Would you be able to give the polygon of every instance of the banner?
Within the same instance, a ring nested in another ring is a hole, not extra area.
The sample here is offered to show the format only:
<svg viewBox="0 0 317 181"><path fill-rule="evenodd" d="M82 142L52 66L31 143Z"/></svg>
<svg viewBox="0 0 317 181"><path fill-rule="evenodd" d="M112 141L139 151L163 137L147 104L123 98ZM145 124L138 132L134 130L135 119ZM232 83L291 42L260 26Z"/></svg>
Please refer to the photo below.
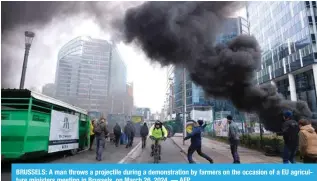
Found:
<svg viewBox="0 0 317 181"><path fill-rule="evenodd" d="M140 116L132 116L132 122L134 123L138 123L142 122L142 117Z"/></svg>
<svg viewBox="0 0 317 181"><path fill-rule="evenodd" d="M215 120L214 124L214 128L216 135L216 136L223 137L227 137L228 135L228 127L227 120L228 119L224 118L220 120Z"/></svg>
<svg viewBox="0 0 317 181"><path fill-rule="evenodd" d="M246 181L279 181L283 180L292 181L297 181L302 180L313 181L317 181L317 164L233 164L204 164L203 166L200 164L12 164L12 181L208 181L212 180L219 181L219 180L224 181L241 180Z"/></svg>
<svg viewBox="0 0 317 181"><path fill-rule="evenodd" d="M75 115L69 114L62 112L52 110L51 116L50 133L49 140L48 153L50 153L62 151L75 149L79 147L78 142L79 144L79 117Z"/></svg>

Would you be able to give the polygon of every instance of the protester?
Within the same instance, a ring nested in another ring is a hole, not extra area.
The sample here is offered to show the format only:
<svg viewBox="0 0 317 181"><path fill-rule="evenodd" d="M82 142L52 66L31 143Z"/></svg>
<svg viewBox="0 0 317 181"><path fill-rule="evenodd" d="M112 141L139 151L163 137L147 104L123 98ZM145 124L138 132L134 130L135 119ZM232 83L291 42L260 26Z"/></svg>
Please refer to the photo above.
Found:
<svg viewBox="0 0 317 181"><path fill-rule="evenodd" d="M89 150L92 150L92 146L95 138L94 128L95 122L95 120L91 120L90 125L90 146Z"/></svg>
<svg viewBox="0 0 317 181"><path fill-rule="evenodd" d="M145 148L146 146L146 140L149 133L149 129L145 121L144 123L140 130L140 134L142 138L142 148Z"/></svg>
<svg viewBox="0 0 317 181"><path fill-rule="evenodd" d="M161 121L157 120L154 124L154 125L151 126L149 130L149 135L152 141L151 148L151 157L154 156L154 151L155 145L157 142L159 156L159 160L161 160L161 149L162 151L161 143L164 139L164 141L166 140L168 135L168 131L165 127Z"/></svg>
<svg viewBox="0 0 317 181"><path fill-rule="evenodd" d="M101 118L99 122L98 122L94 128L94 134L95 132L97 146L96 153L96 160L101 161L102 159L102 154L104 150L105 146L106 138L108 134L108 130L107 130L105 121L107 121L103 118Z"/></svg>
<svg viewBox="0 0 317 181"><path fill-rule="evenodd" d="M299 135L299 130L298 123L294 120L292 118L293 115L291 111L285 111L284 110L283 115L284 122L282 126L282 130L284 142L283 161L284 164L286 164L290 162L294 164L295 162L296 150L297 152L299 139L298 133Z"/></svg>
<svg viewBox="0 0 317 181"><path fill-rule="evenodd" d="M299 147L300 153L304 163L317 163L317 134L311 124L310 121L302 119L298 122L300 130L299 133Z"/></svg>
<svg viewBox="0 0 317 181"><path fill-rule="evenodd" d="M205 123L201 120L198 120L198 123L196 123L194 129L193 127L193 131L184 138L184 140L191 139L191 145L189 146L187 155L189 163L195 163L193 160L192 156L195 151L202 157L209 161L211 163L213 163L213 161L209 156L202 152L202 139L201 141L202 133L207 124L203 125Z"/></svg>
<svg viewBox="0 0 317 181"><path fill-rule="evenodd" d="M115 143L116 147L118 147L121 135L121 128L117 122L113 129L113 131L115 138Z"/></svg>
<svg viewBox="0 0 317 181"><path fill-rule="evenodd" d="M238 164L240 163L240 158L238 152L238 147L240 139L240 134L238 126L233 120L232 116L228 114L227 119L229 126L229 132L228 136L230 145L231 152L233 159L233 163Z"/></svg>
<svg viewBox="0 0 317 181"><path fill-rule="evenodd" d="M134 126L131 121L128 121L124 129L124 132L128 138L128 142L126 146L126 148L132 147L133 143L133 141L135 134L135 130Z"/></svg>

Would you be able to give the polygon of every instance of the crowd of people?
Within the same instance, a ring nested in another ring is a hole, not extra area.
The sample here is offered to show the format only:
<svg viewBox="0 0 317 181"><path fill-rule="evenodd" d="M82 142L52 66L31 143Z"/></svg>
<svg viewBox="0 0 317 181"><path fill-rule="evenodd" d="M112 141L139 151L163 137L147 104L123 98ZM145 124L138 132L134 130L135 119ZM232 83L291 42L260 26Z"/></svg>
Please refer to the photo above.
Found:
<svg viewBox="0 0 317 181"><path fill-rule="evenodd" d="M102 159L102 154L104 150L107 138L111 137L110 136L110 133L107 127L105 118L101 118L100 120L91 120L90 125L90 145L89 150L93 151L93 146L95 141L96 149L96 160L101 161ZM135 136L135 128L131 121L128 121L123 130L121 128L119 124L117 122L116 124L113 128L112 135L114 136L113 139L114 142L116 147L118 147L120 143L120 139L122 139L123 133L127 139L126 149L132 147L134 138Z"/></svg>
<svg viewBox="0 0 317 181"><path fill-rule="evenodd" d="M298 150L303 163L317 163L317 130L314 129L309 120L303 119L299 120L298 122L292 119L293 115L291 111L285 111L283 114L284 123L283 121L281 136L282 134L284 142L283 159L283 163L296 163L295 159ZM103 151L105 147L106 140L109 134L104 118L101 118L97 123L95 119L91 121L90 130L90 149L91 151L95 139L96 142L96 160L101 161ZM202 134L206 125L203 120L198 120L195 124L191 133L188 133L184 140L191 139L191 143L188 149L187 156L189 163L194 163L192 156L194 152L196 152L211 163L214 163L213 159L204 153L202 151ZM154 125L149 128L146 122L141 126L140 135L142 139L142 148L146 148L146 141L149 136L153 141L151 145L151 156L153 156L153 151L155 140L166 140L168 133L168 131L160 121L156 121ZM238 164L240 163L240 159L238 149L241 134L240 133L238 125L234 121L231 115L227 116L227 120L229 127L228 139L233 160L233 163ZM126 148L132 147L136 131L132 122L128 121L123 130L123 131L118 123L113 127L113 131L115 146L118 147L123 133L127 138ZM161 141L159 143L159 155L161 152Z"/></svg>
<svg viewBox="0 0 317 181"><path fill-rule="evenodd" d="M91 120L90 125L90 145L89 150L93 151L93 146L95 141L96 149L96 160L101 161L102 159L102 154L104 150L106 141L110 134L107 128L106 121L103 117L99 121ZM146 148L146 141L149 136L153 140L158 139L162 140L166 140L168 133L167 129L163 125L160 121L157 121L152 127L148 127L147 123L143 123L140 130L140 135L142 139L142 148ZM114 142L116 147L118 147L122 138L127 138L126 148L129 148L133 146L133 141L136 134L136 130L135 127L131 121L128 121L123 130L118 123L113 127L113 131L112 133L114 137ZM151 156L153 156L154 140L151 146L152 151Z"/></svg>
<svg viewBox="0 0 317 181"><path fill-rule="evenodd" d="M299 150L300 156L303 160L304 163L317 163L317 131L312 126L310 120L302 119L297 122L292 119L293 116L291 111L284 111L283 116L284 122L282 128L282 133L284 141L283 163L296 163L295 159L297 151Z"/></svg>
<svg viewBox="0 0 317 181"><path fill-rule="evenodd" d="M291 111L284 111L283 116L284 122L283 122L281 135L283 135L284 142L283 159L283 164L292 163L296 163L295 159L298 151L299 151L301 159L303 160L303 163L317 163L317 130L314 129L310 121L305 119L302 119L297 122L292 119L293 115ZM202 147L201 149L202 141L202 133L206 125L202 120L198 120L191 133L188 134L183 140L191 139L191 144L188 149L187 155L189 163L195 163L192 158L193 153L196 151L199 155L207 160L211 163L214 161L209 156L202 152ZM238 125L234 122L232 116L227 116L227 121L229 125L228 139L230 146L231 153L233 158L233 163L238 164L240 163L240 158L238 152L238 147L240 139L240 133Z"/></svg>

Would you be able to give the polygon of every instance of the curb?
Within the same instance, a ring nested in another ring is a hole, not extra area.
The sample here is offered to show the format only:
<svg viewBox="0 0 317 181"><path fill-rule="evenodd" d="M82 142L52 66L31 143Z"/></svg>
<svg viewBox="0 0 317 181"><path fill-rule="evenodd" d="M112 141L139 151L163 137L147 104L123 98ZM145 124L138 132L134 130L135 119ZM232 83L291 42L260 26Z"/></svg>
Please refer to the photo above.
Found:
<svg viewBox="0 0 317 181"><path fill-rule="evenodd" d="M85 152L89 150L89 148L82 150L77 152L77 154L79 154Z"/></svg>
<svg viewBox="0 0 317 181"><path fill-rule="evenodd" d="M185 150L177 143L176 142L173 138L174 137L170 138L173 142L180 150L180 151L182 154L185 160L188 161L187 156L187 151ZM197 163L199 163L201 162L197 161L193 156L193 160Z"/></svg>
<svg viewBox="0 0 317 181"><path fill-rule="evenodd" d="M138 149L141 147L142 141L140 141L126 156L121 160L117 163L120 164L125 164L123 163L128 162L126 161L130 158L134 159L133 158L132 156L137 150ZM139 154L141 154L140 152Z"/></svg>

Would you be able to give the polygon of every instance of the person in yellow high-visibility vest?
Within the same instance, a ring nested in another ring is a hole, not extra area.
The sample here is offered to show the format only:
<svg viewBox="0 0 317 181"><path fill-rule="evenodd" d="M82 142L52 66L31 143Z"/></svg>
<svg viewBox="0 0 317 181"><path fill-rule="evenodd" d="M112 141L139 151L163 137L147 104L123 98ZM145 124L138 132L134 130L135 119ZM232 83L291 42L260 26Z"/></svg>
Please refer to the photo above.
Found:
<svg viewBox="0 0 317 181"><path fill-rule="evenodd" d="M89 150L92 150L92 146L95 138L95 134L93 130L94 130L95 122L95 120L91 120L90 123L90 146Z"/></svg>
<svg viewBox="0 0 317 181"><path fill-rule="evenodd" d="M159 154L161 154L161 140L166 140L167 136L168 136L168 132L166 128L164 126L162 122L158 121L156 121L154 125L150 128L149 133L150 138L153 140L151 147L152 151L151 152L151 156L153 156L154 145L156 140L158 141L159 149Z"/></svg>

